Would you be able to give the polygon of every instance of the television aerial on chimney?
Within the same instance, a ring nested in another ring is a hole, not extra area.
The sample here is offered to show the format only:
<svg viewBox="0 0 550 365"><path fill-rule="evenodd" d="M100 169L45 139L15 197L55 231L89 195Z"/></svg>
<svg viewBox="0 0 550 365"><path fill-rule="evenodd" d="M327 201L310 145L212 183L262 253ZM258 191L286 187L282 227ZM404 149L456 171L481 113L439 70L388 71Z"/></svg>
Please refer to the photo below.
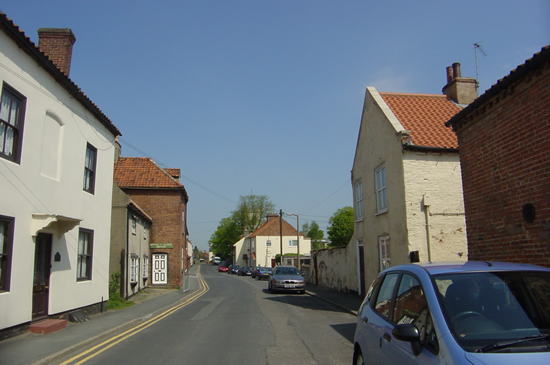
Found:
<svg viewBox="0 0 550 365"><path fill-rule="evenodd" d="M487 56L486 52L483 49L479 43L474 43L475 58L476 70L476 91L478 87L479 89L479 81L478 62L478 50L485 56Z"/></svg>

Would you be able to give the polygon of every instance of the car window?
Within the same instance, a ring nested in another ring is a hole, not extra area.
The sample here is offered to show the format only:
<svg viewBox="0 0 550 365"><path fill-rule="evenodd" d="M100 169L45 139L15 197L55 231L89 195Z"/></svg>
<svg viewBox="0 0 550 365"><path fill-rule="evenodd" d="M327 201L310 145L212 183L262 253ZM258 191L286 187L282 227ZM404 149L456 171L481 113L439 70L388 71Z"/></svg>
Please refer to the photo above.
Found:
<svg viewBox="0 0 550 365"><path fill-rule="evenodd" d="M386 275L379 291L374 305L374 309L389 320L392 320L391 312L392 304L392 298L395 287L399 274L397 273L391 273Z"/></svg>
<svg viewBox="0 0 550 365"><path fill-rule="evenodd" d="M403 274L399 286L395 302L394 317L394 321L398 324L412 324L416 326L420 334L420 342L433 350L437 350L437 339L433 325L424 291L418 280L414 277L407 274Z"/></svg>

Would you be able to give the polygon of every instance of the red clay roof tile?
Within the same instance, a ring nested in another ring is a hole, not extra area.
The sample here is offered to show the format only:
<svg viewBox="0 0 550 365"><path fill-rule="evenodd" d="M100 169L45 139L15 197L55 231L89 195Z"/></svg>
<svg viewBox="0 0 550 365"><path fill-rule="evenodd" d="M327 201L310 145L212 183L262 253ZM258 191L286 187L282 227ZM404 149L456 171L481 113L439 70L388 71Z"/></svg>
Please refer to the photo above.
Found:
<svg viewBox="0 0 550 365"><path fill-rule="evenodd" d="M122 157L115 163L114 172L114 181L120 188L183 188L183 185L176 180L164 169L160 167L150 158Z"/></svg>
<svg viewBox="0 0 550 365"><path fill-rule="evenodd" d="M445 148L458 148L458 144L456 134L449 128L445 127L445 123L452 117L462 109L456 104L444 95L418 94L396 93L384 93L380 92L380 95L405 129L411 131L410 135L411 141L414 145L421 146Z"/></svg>

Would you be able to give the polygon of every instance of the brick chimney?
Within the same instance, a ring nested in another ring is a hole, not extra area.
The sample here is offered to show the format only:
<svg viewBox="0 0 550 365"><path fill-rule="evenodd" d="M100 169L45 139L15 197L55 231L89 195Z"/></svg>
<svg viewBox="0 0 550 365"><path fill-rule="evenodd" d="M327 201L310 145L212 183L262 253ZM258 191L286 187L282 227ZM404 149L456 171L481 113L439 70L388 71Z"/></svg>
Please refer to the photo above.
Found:
<svg viewBox="0 0 550 365"><path fill-rule="evenodd" d="M443 87L442 92L450 98L459 104L467 105L474 101L478 97L477 92L477 81L473 78L468 77L466 78L461 75L460 63L453 63L453 65L446 68L447 80L447 84Z"/></svg>
<svg viewBox="0 0 550 365"><path fill-rule="evenodd" d="M71 63L73 45L76 39L71 29L67 28L40 28L38 31L39 41L38 48L67 76L69 76Z"/></svg>

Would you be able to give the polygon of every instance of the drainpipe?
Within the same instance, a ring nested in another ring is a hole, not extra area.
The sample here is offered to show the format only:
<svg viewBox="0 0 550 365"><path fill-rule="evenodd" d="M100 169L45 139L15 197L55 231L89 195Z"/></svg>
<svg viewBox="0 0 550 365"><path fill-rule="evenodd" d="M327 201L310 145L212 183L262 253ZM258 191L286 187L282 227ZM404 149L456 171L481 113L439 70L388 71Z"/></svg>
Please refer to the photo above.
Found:
<svg viewBox="0 0 550 365"><path fill-rule="evenodd" d="M430 222L429 217L430 213L429 210L431 203L428 196L424 195L423 198L423 203L425 215L425 224L427 239L427 246L428 262L430 263L432 262L431 253L431 241Z"/></svg>

